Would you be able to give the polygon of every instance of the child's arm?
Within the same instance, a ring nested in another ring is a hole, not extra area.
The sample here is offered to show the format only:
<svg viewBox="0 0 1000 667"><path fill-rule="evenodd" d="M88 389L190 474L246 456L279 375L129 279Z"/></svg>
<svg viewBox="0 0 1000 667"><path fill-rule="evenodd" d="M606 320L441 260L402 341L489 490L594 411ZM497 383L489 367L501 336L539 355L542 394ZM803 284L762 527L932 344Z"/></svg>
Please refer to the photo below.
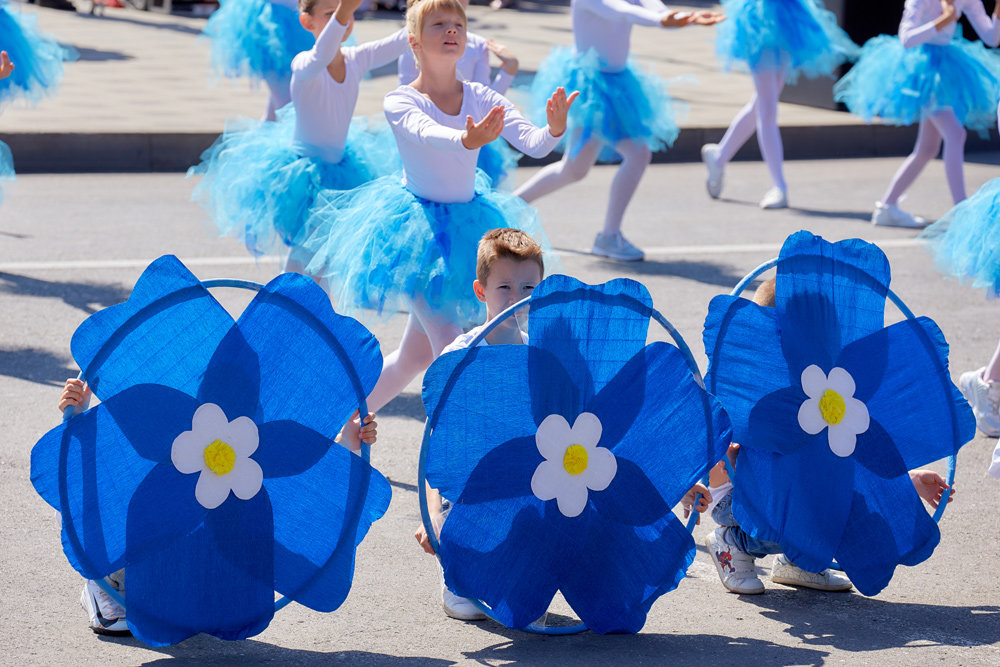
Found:
<svg viewBox="0 0 1000 667"><path fill-rule="evenodd" d="M490 86L495 92L505 95L519 69L519 61L509 48L490 39L486 43L488 52L494 54L501 62L501 66ZM487 73L489 69L487 57Z"/></svg>
<svg viewBox="0 0 1000 667"><path fill-rule="evenodd" d="M958 18L954 6L954 0L941 0L942 12L936 19L923 24L917 24L917 11L919 0L907 0L899 30L899 37L904 48L913 48L931 40L938 33Z"/></svg>
<svg viewBox="0 0 1000 667"><path fill-rule="evenodd" d="M293 59L291 68L294 76L298 78L310 78L324 72L339 52L342 40L352 19L354 10L360 5L360 0L341 0L336 11L318 37L312 49L300 53Z"/></svg>
<svg viewBox="0 0 1000 667"><path fill-rule="evenodd" d="M442 125L422 110L410 93L396 90L387 94L383 101L383 107L386 118L398 135L407 140L438 150L464 150L468 148L462 143L466 132Z"/></svg>
<svg viewBox="0 0 1000 667"><path fill-rule="evenodd" d="M74 406L73 415L78 414L86 409L92 395L92 393L88 385L82 380L72 378L66 380L58 405L60 412L64 412L68 406Z"/></svg>
<svg viewBox="0 0 1000 667"><path fill-rule="evenodd" d="M937 508L943 493L946 490L951 489L941 475L931 470L921 469L909 471L911 480L919 496L929 503L933 508ZM949 495L948 502L950 503L954 497L955 491L953 488Z"/></svg>
<svg viewBox="0 0 1000 667"><path fill-rule="evenodd" d="M379 40L371 41L349 49L361 72L367 72L372 69L385 65L399 58L402 54L410 49L407 29L403 28L392 34ZM414 76L404 83L408 83L416 78L416 71ZM345 48L345 55L349 51Z"/></svg>
<svg viewBox="0 0 1000 667"><path fill-rule="evenodd" d="M670 10L660 2L644 2L639 6L623 0L577 0L577 6L605 19L614 20L623 20L636 25L668 27L663 21L670 21L675 18L678 13ZM691 14L686 12L688 19L680 19L690 23ZM685 23L677 23L678 26Z"/></svg>
<svg viewBox="0 0 1000 667"><path fill-rule="evenodd" d="M7 51L0 51L0 80L10 76L14 69L14 65L10 60Z"/></svg>
<svg viewBox="0 0 1000 667"><path fill-rule="evenodd" d="M987 15L984 7L979 0L972 2L967 2L963 8L963 12L976 32L985 44L991 47L996 47L1000 41L1000 22L997 18L997 11L1000 10L1000 2L996 6L992 17Z"/></svg>

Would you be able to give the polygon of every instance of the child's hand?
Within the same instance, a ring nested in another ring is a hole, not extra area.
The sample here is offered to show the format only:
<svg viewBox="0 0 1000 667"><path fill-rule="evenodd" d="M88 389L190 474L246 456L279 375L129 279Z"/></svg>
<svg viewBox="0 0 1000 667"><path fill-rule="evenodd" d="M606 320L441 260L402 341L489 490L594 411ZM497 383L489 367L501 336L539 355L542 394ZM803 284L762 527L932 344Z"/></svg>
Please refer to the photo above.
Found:
<svg viewBox="0 0 1000 667"><path fill-rule="evenodd" d="M8 53L5 51L0 51L0 80L10 76L16 66L10 61Z"/></svg>
<svg viewBox="0 0 1000 667"><path fill-rule="evenodd" d="M359 412L355 411L336 438L336 442L353 452L360 452L362 442L369 445L374 444L377 439L377 424L374 413L368 413L363 422L359 418Z"/></svg>
<svg viewBox="0 0 1000 667"><path fill-rule="evenodd" d="M937 473L931 470L916 470L910 471L910 478L919 496L929 503L933 508L937 508L944 491L950 488L942 477ZM955 492L953 488L948 499L949 504L953 499Z"/></svg>
<svg viewBox="0 0 1000 667"><path fill-rule="evenodd" d="M500 59L503 71L512 76L516 74L519 68L519 61L513 53L507 46L498 43L492 39L488 39L486 45L488 50Z"/></svg>
<svg viewBox="0 0 1000 667"><path fill-rule="evenodd" d="M415 539L417 540L423 550L430 555L435 555L435 552L432 547L425 527L421 524L414 534Z"/></svg>
<svg viewBox="0 0 1000 667"><path fill-rule="evenodd" d="M953 22L957 20L957 13L954 4L954 0L940 0L941 8L941 14L934 22L935 28L939 31L943 29Z"/></svg>
<svg viewBox="0 0 1000 667"><path fill-rule="evenodd" d="M726 16L722 12L700 11L694 14L694 17L691 23L698 25L708 26L717 24L725 20Z"/></svg>
<svg viewBox="0 0 1000 667"><path fill-rule="evenodd" d="M688 518L692 510L702 513L706 510L712 501L712 497L708 489L702 483L696 483L685 495L682 499L681 503L684 510L684 519ZM697 522L700 525L700 516Z"/></svg>
<svg viewBox="0 0 1000 667"><path fill-rule="evenodd" d="M695 21L696 14L692 12L682 11L669 11L663 17L660 22L662 27L668 28L675 27L682 27L690 24Z"/></svg>
<svg viewBox="0 0 1000 667"><path fill-rule="evenodd" d="M74 414L80 412L79 408L87 402L91 395L91 391L88 385L84 381L74 378L70 378L66 382L58 404L60 412L64 412L67 407L74 406Z"/></svg>
<svg viewBox="0 0 1000 667"><path fill-rule="evenodd" d="M335 19L342 25L349 25L349 23L353 18L354 14L361 4L363 0L340 0L339 6L337 8L335 14Z"/></svg>
<svg viewBox="0 0 1000 667"><path fill-rule="evenodd" d="M462 145L469 150L480 148L498 138L504 126L505 108L501 106L496 106L490 110L486 116L478 123L474 122L472 116L467 116L466 125L466 130L462 137Z"/></svg>
<svg viewBox="0 0 1000 667"><path fill-rule="evenodd" d="M567 98L564 87L558 87L547 102L546 106L547 120L550 133L555 137L559 137L565 132L567 121L568 111L575 100L579 95L579 91L575 91Z"/></svg>

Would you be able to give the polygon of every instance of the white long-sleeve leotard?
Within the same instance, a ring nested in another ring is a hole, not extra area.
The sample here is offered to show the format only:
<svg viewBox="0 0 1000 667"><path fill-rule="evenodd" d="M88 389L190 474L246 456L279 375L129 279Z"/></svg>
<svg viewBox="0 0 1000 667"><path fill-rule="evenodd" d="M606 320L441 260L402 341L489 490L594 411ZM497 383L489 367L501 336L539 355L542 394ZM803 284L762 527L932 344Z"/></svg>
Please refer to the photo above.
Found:
<svg viewBox="0 0 1000 667"><path fill-rule="evenodd" d="M663 18L670 10L658 0L571 0L571 11L575 48L578 53L585 53L592 48L597 52L602 63L602 70L608 72L619 72L625 69L630 50L630 38L632 25L660 26Z"/></svg>
<svg viewBox="0 0 1000 667"><path fill-rule="evenodd" d="M906 0L903 17L899 29L899 37L905 49L925 44L946 45L952 40L958 19L964 14L984 43L992 47L997 46L1000 41L1000 21L987 15L981 0L954 0L954 6L957 14L956 19L940 31L935 28L934 21L942 14L940 0Z"/></svg>
<svg viewBox="0 0 1000 667"><path fill-rule="evenodd" d="M489 51L487 47L487 39L475 33L468 32L465 52L456 64L456 75L459 80L476 82L490 87L500 94L506 94L514 77L506 72L501 68L491 80L491 70L489 62ZM411 49L407 49L398 59L398 72L400 86L410 83L417 78L419 72L415 58Z"/></svg>
<svg viewBox="0 0 1000 667"><path fill-rule="evenodd" d="M385 38L353 47L340 47L347 28L332 17L311 50L297 54L292 63L291 95L296 114L294 138L296 148L301 154L333 163L339 162L343 155L349 127L358 97L360 82L366 72L373 68L392 62L408 47L407 34L405 28ZM340 84L329 74L327 67L339 50L343 50L347 75Z"/></svg>
<svg viewBox="0 0 1000 667"><path fill-rule="evenodd" d="M453 116L445 113L426 97L410 86L404 85L387 94L384 100L384 111L394 133L403 165L405 185L416 196L441 203L471 202L475 194L475 174L479 150L468 150L462 143L467 115L479 122L495 106L503 106L505 110L503 137L517 149L531 157L542 157L554 149L559 140L550 133L548 127L537 127L529 121L503 96L484 85L474 82L464 82L461 112Z"/></svg>

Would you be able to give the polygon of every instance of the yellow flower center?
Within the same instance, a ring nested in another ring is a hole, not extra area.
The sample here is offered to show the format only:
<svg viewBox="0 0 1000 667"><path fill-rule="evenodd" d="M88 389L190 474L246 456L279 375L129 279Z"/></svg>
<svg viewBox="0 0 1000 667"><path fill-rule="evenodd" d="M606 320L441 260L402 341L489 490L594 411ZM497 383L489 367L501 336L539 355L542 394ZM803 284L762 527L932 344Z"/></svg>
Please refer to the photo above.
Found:
<svg viewBox="0 0 1000 667"><path fill-rule="evenodd" d="M845 402L842 396L838 393L832 390L828 389L824 393L819 402L819 408L822 418L829 424L835 425L840 423L844 418L846 410Z"/></svg>
<svg viewBox="0 0 1000 667"><path fill-rule="evenodd" d="M217 439L207 446L204 451L204 456L205 462L208 468L218 475L223 475L227 474L233 470L236 456L233 448L229 444Z"/></svg>
<svg viewBox="0 0 1000 667"><path fill-rule="evenodd" d="M578 475L587 469L588 463L588 454L586 449L577 443L568 447L565 452L563 461L564 467L569 474L574 475Z"/></svg>

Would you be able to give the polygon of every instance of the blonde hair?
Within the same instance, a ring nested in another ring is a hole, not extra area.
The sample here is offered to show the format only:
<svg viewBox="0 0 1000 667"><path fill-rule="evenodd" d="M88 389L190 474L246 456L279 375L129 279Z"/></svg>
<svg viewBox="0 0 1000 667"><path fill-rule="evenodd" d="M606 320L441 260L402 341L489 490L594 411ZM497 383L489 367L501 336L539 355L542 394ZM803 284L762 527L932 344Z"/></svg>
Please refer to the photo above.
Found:
<svg viewBox="0 0 1000 667"><path fill-rule="evenodd" d="M481 239L478 246L476 274L478 282L485 285L492 267L499 258L508 258L517 261L532 261L537 264L542 276L544 276L544 265L542 248L532 237L520 230L511 228L501 228L488 231Z"/></svg>
<svg viewBox="0 0 1000 667"><path fill-rule="evenodd" d="M465 8L459 0L407 0L407 5L405 15L408 33L419 40L422 35L423 24L429 14L437 10L445 10L454 12L466 20Z"/></svg>
<svg viewBox="0 0 1000 667"><path fill-rule="evenodd" d="M758 305L764 307L775 307L775 290L776 282L775 278L770 278L759 286L755 292L753 298L753 302Z"/></svg>

